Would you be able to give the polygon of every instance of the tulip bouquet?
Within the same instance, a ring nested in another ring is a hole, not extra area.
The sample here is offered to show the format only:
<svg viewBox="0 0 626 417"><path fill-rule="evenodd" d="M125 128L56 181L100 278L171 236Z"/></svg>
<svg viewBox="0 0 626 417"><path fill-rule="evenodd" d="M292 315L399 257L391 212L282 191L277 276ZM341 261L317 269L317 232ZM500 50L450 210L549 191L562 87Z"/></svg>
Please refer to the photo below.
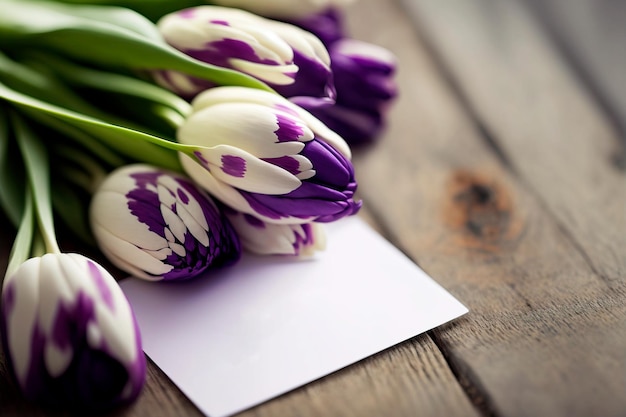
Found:
<svg viewBox="0 0 626 417"><path fill-rule="evenodd" d="M27 399L44 404L100 410L136 399L144 382L146 365L140 333L131 308L112 275L101 264L107 262L128 274L151 281L177 281L236 264L243 250L262 255L307 256L325 247L323 224L357 213L362 204L354 197L357 186L349 146L374 141L385 122L385 111L395 94L393 56L383 48L347 37L342 22L343 0L0 0L0 205L17 231L3 283L0 324L3 351L16 384ZM56 238L57 221L65 225L72 237L103 255L100 262L78 253L63 252Z"/></svg>

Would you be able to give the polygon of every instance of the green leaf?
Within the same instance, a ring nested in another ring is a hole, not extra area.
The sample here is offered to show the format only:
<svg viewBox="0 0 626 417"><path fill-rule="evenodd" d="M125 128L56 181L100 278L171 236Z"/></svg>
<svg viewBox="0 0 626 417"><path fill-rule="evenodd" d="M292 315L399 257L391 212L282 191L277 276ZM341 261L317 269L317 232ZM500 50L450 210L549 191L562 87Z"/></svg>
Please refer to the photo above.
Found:
<svg viewBox="0 0 626 417"><path fill-rule="evenodd" d="M18 227L24 208L24 202L25 196L23 178L23 169L19 164L21 158L15 158L12 149L10 126L6 109L0 105L0 204L15 227Z"/></svg>
<svg viewBox="0 0 626 417"><path fill-rule="evenodd" d="M211 3L210 1L196 0L58 0L66 3L85 4L94 4L125 7L134 10L145 16L150 20L155 21L166 14L186 8Z"/></svg>
<svg viewBox="0 0 626 417"><path fill-rule="evenodd" d="M182 146L166 140L138 131L115 125L50 104L13 90L0 83L0 97L16 105L35 118L40 115L53 116L85 131L119 152L128 156L135 160L174 170L182 170L176 152ZM39 120L45 124L48 118L44 117Z"/></svg>
<svg viewBox="0 0 626 417"><path fill-rule="evenodd" d="M100 21L110 23L119 26L146 37L146 38L156 40L160 42L162 38L158 29L154 24L143 16L127 8L121 7L104 7L90 3L80 7L61 6L57 9L64 13L70 14L74 17ZM51 5L54 9L57 5Z"/></svg>
<svg viewBox="0 0 626 417"><path fill-rule="evenodd" d="M55 253L60 253L56 238L53 216L50 188L50 178L49 161L46 149L39 139L33 133L16 113L11 113L11 120L17 142L21 151L25 164L27 175L27 180L34 199L34 207L39 226L43 236L47 251Z"/></svg>
<svg viewBox="0 0 626 417"><path fill-rule="evenodd" d="M122 66L138 69L168 69L180 71L196 77L206 79L220 85L236 85L274 91L265 84L240 72L207 64L190 57L172 47L163 41L130 29L130 17L125 19L122 26L109 16L118 8L106 6L83 6L28 0L5 0L0 15L0 37L5 48L21 48L28 46L42 49L49 48L77 59L100 65L117 67ZM146 19L136 12L134 19L145 23Z"/></svg>
<svg viewBox="0 0 626 417"><path fill-rule="evenodd" d="M25 63L32 67L43 67L54 72L55 76L61 78L67 83L74 86L99 90L119 95L118 100L125 100L129 97L134 97L147 101L150 105L156 104L170 108L184 116L188 114L191 108L190 104L179 96L164 88L138 78L122 74L89 68L50 54L36 53L30 53L25 55Z"/></svg>

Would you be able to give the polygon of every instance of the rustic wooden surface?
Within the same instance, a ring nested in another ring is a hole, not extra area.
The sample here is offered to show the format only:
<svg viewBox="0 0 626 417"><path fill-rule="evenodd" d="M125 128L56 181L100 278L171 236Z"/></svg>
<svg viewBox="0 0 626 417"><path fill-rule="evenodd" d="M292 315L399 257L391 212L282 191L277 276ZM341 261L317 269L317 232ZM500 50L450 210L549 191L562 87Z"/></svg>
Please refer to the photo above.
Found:
<svg viewBox="0 0 626 417"><path fill-rule="evenodd" d="M619 35L626 35L624 8L616 1L494 0L361 0L350 9L349 28L353 36L390 48L398 56L400 95L392 111L388 130L376 145L356 150L354 160L366 209L362 214L372 225L471 309L469 314L451 324L419 336L311 384L240 414L248 416L626 416L626 174L625 170L626 70L626 51ZM146 386L138 402L112 414L118 416L202 415L154 364L150 364ZM0 352L0 415L46 415L51 413L24 403L7 377L3 358ZM11 230L4 221L0 268L5 266Z"/></svg>

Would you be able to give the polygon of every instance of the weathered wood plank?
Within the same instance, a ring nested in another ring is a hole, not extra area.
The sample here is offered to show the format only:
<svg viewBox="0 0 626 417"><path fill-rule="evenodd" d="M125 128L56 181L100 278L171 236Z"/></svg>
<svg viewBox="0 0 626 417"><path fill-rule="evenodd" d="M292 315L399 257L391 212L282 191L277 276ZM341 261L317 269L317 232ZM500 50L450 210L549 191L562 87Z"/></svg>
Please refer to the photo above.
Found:
<svg viewBox="0 0 626 417"><path fill-rule="evenodd" d="M364 27L358 35L397 50L412 49L405 72L400 69L401 112L394 113L384 142L357 156L357 168L366 202L384 222L394 241L429 273L469 306L471 313L456 325L432 333L437 343L444 351L472 397L478 398L484 413L508 416L550 416L622 415L626 407L625 390L626 314L624 277L620 190L621 176L608 157L620 148L614 134L534 28L524 11L493 2L433 1L403 2L418 15L419 30L431 37L435 52L443 49L445 69L463 89L471 91L460 106L458 92L421 44L403 45L394 33L369 33Z"/></svg>
<svg viewBox="0 0 626 417"><path fill-rule="evenodd" d="M626 27L624 23L626 18L626 1L569 0L524 0L532 6L539 19L589 88L600 104L614 120L624 140L626 140L626 84L625 80L626 66Z"/></svg>
<svg viewBox="0 0 626 417"><path fill-rule="evenodd" d="M297 416L376 417L387 415L412 417L417 416L478 416L468 402L450 371L440 352L428 335L424 335L374 356L278 399L240 414L241 417Z"/></svg>
<svg viewBox="0 0 626 417"><path fill-rule="evenodd" d="M623 155L625 145L558 54L525 9L515 1L495 2L485 0L472 2L418 0L405 2L410 9L415 11L424 30L480 122L494 139L511 166L538 196L588 259L593 268L608 281L612 280L626 272L626 217L623 212L626 205L625 173L621 167L614 164L616 155Z"/></svg>

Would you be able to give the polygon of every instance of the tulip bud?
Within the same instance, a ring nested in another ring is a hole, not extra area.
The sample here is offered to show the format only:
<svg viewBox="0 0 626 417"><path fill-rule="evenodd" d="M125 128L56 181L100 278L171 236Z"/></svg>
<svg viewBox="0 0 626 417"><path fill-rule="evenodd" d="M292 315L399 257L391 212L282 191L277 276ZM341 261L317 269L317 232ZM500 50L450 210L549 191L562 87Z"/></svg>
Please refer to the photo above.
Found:
<svg viewBox="0 0 626 417"><path fill-rule="evenodd" d="M2 295L3 348L11 371L19 387L27 399L47 405L96 410L107 409L118 404L134 400L138 395L145 380L146 362L142 350L139 330L129 303L113 277L102 267L84 256L76 254L47 254L26 261L12 274L5 278Z"/></svg>
<svg viewBox="0 0 626 417"><path fill-rule="evenodd" d="M293 224L274 224L266 223L253 216L226 208L224 211L240 238L243 248L249 252L261 255L284 255L311 256L316 252L325 248L326 240L324 230L321 224L317 223Z"/></svg>
<svg viewBox="0 0 626 417"><path fill-rule="evenodd" d="M328 53L321 41L311 34L293 25L268 19L240 10L214 6L198 6L164 16L157 25L166 42L187 55L210 64L240 71L267 83L284 96L308 96L334 99L334 90ZM173 71L162 71L155 74L157 82L163 86L183 96L190 98L213 85L206 81L187 76Z"/></svg>
<svg viewBox="0 0 626 417"><path fill-rule="evenodd" d="M210 268L215 268L231 264L238 260L241 252L238 239L231 225L208 195L184 176L141 164L121 167L109 175L101 185L93 197L90 209L92 229L100 249L113 264L132 275L149 280L174 280L191 278Z"/></svg>
<svg viewBox="0 0 626 417"><path fill-rule="evenodd" d="M322 105L298 98L292 100L309 111L351 144L355 144L372 141L384 126L387 108L397 94L396 87L393 77L396 65L394 56L386 48L352 39L343 39L334 43L330 48L333 70L337 92L336 103L331 105Z"/></svg>
<svg viewBox="0 0 626 417"><path fill-rule="evenodd" d="M195 159L181 154L182 166L194 180L222 202L238 211L252 215L268 223L294 224L314 221L329 222L357 212L362 204L353 200L357 185L350 159L350 151L345 141L309 113L280 96L269 92L241 87L220 87L205 91L193 101L191 114L178 129L178 141L184 144L204 146L204 150L197 152Z"/></svg>
<svg viewBox="0 0 626 417"><path fill-rule="evenodd" d="M314 14L330 8L346 7L352 0L255 0L213 0L212 2L222 6L242 8L257 14L277 18L300 18Z"/></svg>

